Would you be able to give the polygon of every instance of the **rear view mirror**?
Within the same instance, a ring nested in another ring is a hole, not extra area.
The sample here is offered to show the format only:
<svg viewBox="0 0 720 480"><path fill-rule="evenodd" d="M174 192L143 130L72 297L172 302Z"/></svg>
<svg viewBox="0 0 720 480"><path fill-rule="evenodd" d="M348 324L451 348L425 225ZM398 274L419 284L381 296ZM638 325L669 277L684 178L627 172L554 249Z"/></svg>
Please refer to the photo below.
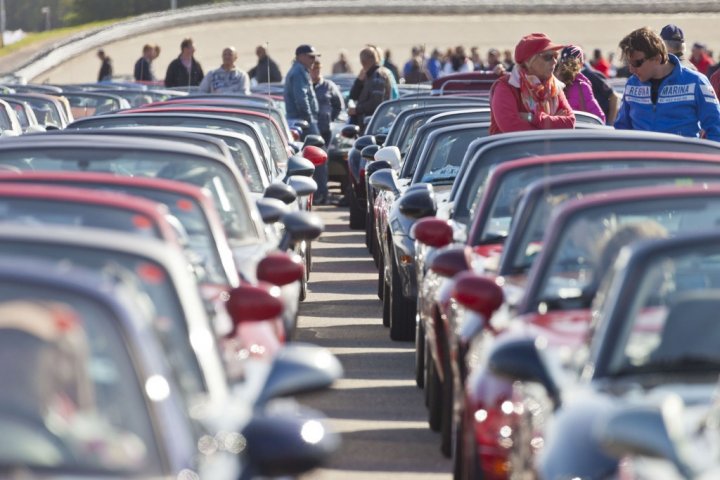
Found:
<svg viewBox="0 0 720 480"><path fill-rule="evenodd" d="M325 146L325 142L322 136L318 135L310 134L305 137L303 145L304 147L311 146L318 148Z"/></svg>
<svg viewBox="0 0 720 480"><path fill-rule="evenodd" d="M361 154L362 158L368 162L371 162L375 160L375 153L380 149L380 145L376 145L372 144L374 145L369 145L361 149Z"/></svg>
<svg viewBox="0 0 720 480"><path fill-rule="evenodd" d="M405 194L401 197L398 207L401 214L411 218L418 219L426 217L434 216L437 210L437 206L435 200L433 186L429 184L416 184L412 190L408 189Z"/></svg>
<svg viewBox="0 0 720 480"><path fill-rule="evenodd" d="M387 134L377 134L375 135L376 143L381 146L382 146L386 140L387 136Z"/></svg>
<svg viewBox="0 0 720 480"><path fill-rule="evenodd" d="M375 161L386 161L392 166L390 167L396 170L399 170L401 166L400 162L401 160L401 154L399 148L396 146L387 146L389 147L384 147L377 151L375 155Z"/></svg>
<svg viewBox="0 0 720 480"><path fill-rule="evenodd" d="M296 175L304 176L309 177L313 175L315 167L311 161L299 155L294 155L289 158L287 164L287 172L286 174L288 177Z"/></svg>
<svg viewBox="0 0 720 480"><path fill-rule="evenodd" d="M302 150L302 156L307 159L311 161L315 167L321 166L327 162L328 157L326 152L320 147L311 145L306 145Z"/></svg>
<svg viewBox="0 0 720 480"><path fill-rule="evenodd" d="M257 279L264 282L279 286L283 286L298 281L303 278L304 272L304 266L298 256L290 256L283 252L270 252L258 263L257 270Z"/></svg>
<svg viewBox="0 0 720 480"><path fill-rule="evenodd" d="M226 308L235 325L246 322L261 321L267 320L279 317L284 310L284 305L280 297L280 292L278 288L274 286L268 286L267 284L253 285L246 283L232 289L229 293L229 297L226 303Z"/></svg>
<svg viewBox="0 0 720 480"><path fill-rule="evenodd" d="M261 405L274 398L290 396L321 390L328 388L343 375L343 369L338 359L327 349L313 345L294 342L284 346L273 360L271 369L255 405Z"/></svg>
<svg viewBox="0 0 720 480"><path fill-rule="evenodd" d="M287 179L288 185L294 189L298 197L305 197L310 195L317 191L317 184L314 179L309 177L299 176L292 176Z"/></svg>
<svg viewBox="0 0 720 480"><path fill-rule="evenodd" d="M345 138L354 139L358 137L360 132L360 127L357 125L347 125L342 128L341 132L341 136Z"/></svg>
<svg viewBox="0 0 720 480"><path fill-rule="evenodd" d="M438 248L444 247L450 244L453 240L453 230L449 223L436 217L426 217L419 220L411 227L411 236L420 242L431 247Z"/></svg>
<svg viewBox="0 0 720 480"><path fill-rule="evenodd" d="M242 435L247 442L244 451L248 464L241 474L241 480L247 480L259 477L282 477L295 476L323 465L340 446L340 436L329 430L318 414L311 416L288 413L283 415L260 413L256 413L242 431Z"/></svg>
<svg viewBox="0 0 720 480"><path fill-rule="evenodd" d="M264 196L266 198L276 199L281 201L286 204L290 204L296 201L297 197L296 191L289 185L284 183L276 182L271 184L265 189Z"/></svg>
<svg viewBox="0 0 720 480"><path fill-rule="evenodd" d="M262 198L257 200L256 203L262 219L264 223L271 224L279 221L282 217L282 216L288 212L288 208L284 202L275 198L266 197L268 198Z"/></svg>
<svg viewBox="0 0 720 480"><path fill-rule="evenodd" d="M431 271L440 276L450 278L461 272L468 270L470 266L463 246L440 251L432 260L430 266Z"/></svg>
<svg viewBox="0 0 720 480"><path fill-rule="evenodd" d="M371 186L377 190L388 191L397 194L399 191L393 170L389 169L383 169L372 174L369 179Z"/></svg>

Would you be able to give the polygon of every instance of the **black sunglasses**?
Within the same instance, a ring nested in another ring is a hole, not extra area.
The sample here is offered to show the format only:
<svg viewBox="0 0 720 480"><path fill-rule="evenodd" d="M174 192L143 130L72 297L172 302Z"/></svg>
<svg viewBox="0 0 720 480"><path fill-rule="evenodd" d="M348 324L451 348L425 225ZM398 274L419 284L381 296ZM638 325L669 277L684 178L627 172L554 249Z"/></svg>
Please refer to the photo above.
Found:
<svg viewBox="0 0 720 480"><path fill-rule="evenodd" d="M639 68L643 65L646 60L649 60L645 57L643 57L643 58L635 60L628 60L628 64L634 68Z"/></svg>

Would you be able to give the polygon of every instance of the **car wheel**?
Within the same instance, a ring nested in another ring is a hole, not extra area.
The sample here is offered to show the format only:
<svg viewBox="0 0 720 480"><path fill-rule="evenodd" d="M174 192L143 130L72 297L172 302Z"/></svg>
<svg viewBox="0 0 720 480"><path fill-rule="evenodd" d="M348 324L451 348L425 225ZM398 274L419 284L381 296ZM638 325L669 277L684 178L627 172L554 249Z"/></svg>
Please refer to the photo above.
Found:
<svg viewBox="0 0 720 480"><path fill-rule="evenodd" d="M432 358L427 358L428 361L426 365L426 387L428 398L428 422L431 429L436 432L440 430L441 424L441 401L440 380L435 368Z"/></svg>
<svg viewBox="0 0 720 480"><path fill-rule="evenodd" d="M382 255L379 255L378 274L377 294L379 299L382 300L384 299L385 282L384 279L384 263Z"/></svg>
<svg viewBox="0 0 720 480"><path fill-rule="evenodd" d="M416 338L415 343L416 347L415 352L415 375L416 385L420 388L424 388L425 370L425 340L424 329L421 322L419 322L416 329Z"/></svg>
<svg viewBox="0 0 720 480"><path fill-rule="evenodd" d="M382 278L383 288L383 325L389 328L390 324L391 304L390 306L391 291L390 286Z"/></svg>
<svg viewBox="0 0 720 480"><path fill-rule="evenodd" d="M415 299L406 299L403 295L400 275L398 269L393 259L391 266L390 324L390 338L395 341L407 341L414 340L415 334L415 325L416 303Z"/></svg>
<svg viewBox="0 0 720 480"><path fill-rule="evenodd" d="M450 458L451 452L451 439L452 427L453 405L453 395L452 372L451 374L448 355L446 354L443 361L444 379L445 380L442 384L441 419L441 451L444 456Z"/></svg>
<svg viewBox="0 0 720 480"><path fill-rule="evenodd" d="M355 193L353 188L349 188L349 211L350 215L349 224L350 229L356 230L360 230L365 228L365 209L360 207Z"/></svg>

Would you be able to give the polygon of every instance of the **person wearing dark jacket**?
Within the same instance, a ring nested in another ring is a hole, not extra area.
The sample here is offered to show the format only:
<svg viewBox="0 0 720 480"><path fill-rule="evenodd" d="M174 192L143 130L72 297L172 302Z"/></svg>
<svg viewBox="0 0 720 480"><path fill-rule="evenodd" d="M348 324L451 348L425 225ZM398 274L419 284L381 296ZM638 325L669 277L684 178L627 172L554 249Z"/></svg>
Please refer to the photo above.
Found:
<svg viewBox="0 0 720 480"><path fill-rule="evenodd" d="M363 119L372 115L376 109L382 102L391 98L391 83L389 70L380 67L379 60L376 50L370 47L367 47L360 51L360 61L362 69L355 81L350 91L349 98L355 101L355 107L351 106L348 110L348 115L355 118L358 125L363 126Z"/></svg>
<svg viewBox="0 0 720 480"><path fill-rule="evenodd" d="M179 87L198 86L204 78L204 73L200 64L195 60L194 55L195 50L192 39L186 38L181 43L181 54L174 60L168 66L165 78L165 87Z"/></svg>
<svg viewBox="0 0 720 480"><path fill-rule="evenodd" d="M134 68L134 79L137 81L152 81L156 80L155 76L152 70L152 62L155 57L155 47L147 43L143 48L143 55L136 61Z"/></svg>
<svg viewBox="0 0 720 480"><path fill-rule="evenodd" d="M283 77L281 72L276 62L269 57L265 48L259 45L256 49L256 54L258 58L257 65L249 70L248 74L250 78L255 80L258 84L265 83L281 82Z"/></svg>
<svg viewBox="0 0 720 480"><path fill-rule="evenodd" d="M112 63L110 57L105 54L104 50L100 49L97 53L98 58L100 59L102 63L98 75L98 82L106 81L110 81L112 79L113 71Z"/></svg>

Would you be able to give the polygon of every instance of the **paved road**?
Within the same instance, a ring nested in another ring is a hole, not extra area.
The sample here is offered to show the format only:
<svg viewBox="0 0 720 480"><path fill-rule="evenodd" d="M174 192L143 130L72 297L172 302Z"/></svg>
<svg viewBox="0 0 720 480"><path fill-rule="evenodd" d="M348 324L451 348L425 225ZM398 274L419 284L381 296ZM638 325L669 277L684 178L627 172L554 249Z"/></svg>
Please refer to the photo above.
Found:
<svg viewBox="0 0 720 480"><path fill-rule="evenodd" d="M327 469L319 470L305 476L304 480L329 479L450 479L451 461L443 458L439 450L439 436L428 428L423 394L413 381L414 347L411 343L390 342L387 329L381 325L382 307L376 295L377 270L364 245L364 231L349 231L347 208L330 206L316 208L325 223L325 232L313 245L313 267L308 298L301 306L297 339L327 347L337 355L345 368L345 378L330 391L304 398L302 402L321 410L331 419L331 425L342 434L343 446Z"/></svg>

